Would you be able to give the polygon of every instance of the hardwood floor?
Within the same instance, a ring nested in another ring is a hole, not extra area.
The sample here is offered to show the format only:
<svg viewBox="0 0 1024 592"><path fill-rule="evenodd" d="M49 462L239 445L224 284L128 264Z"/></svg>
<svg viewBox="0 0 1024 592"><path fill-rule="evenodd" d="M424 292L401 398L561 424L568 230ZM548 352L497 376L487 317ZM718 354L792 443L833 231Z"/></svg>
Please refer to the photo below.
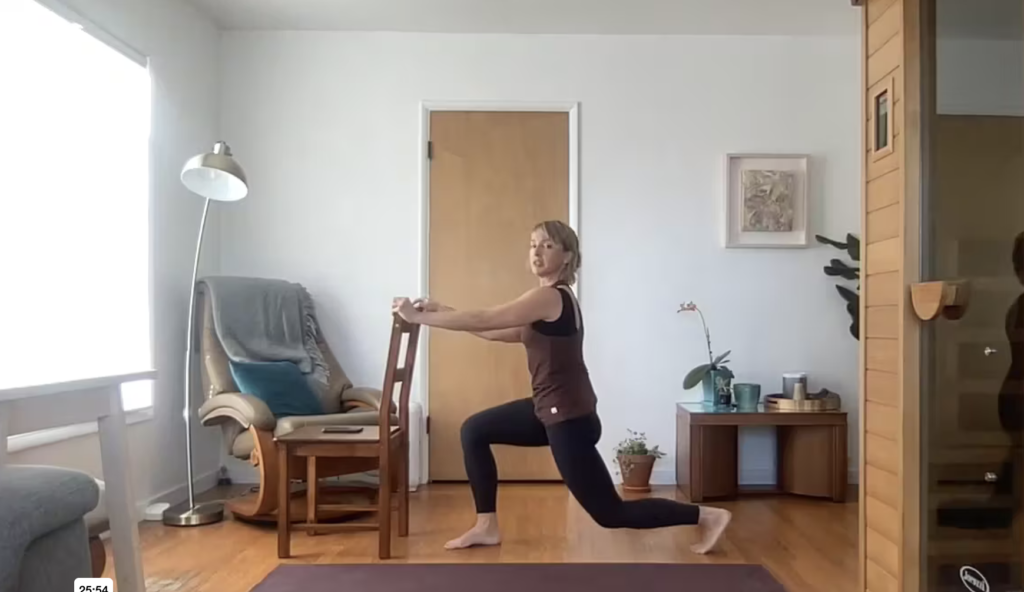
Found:
<svg viewBox="0 0 1024 592"><path fill-rule="evenodd" d="M474 521L470 492L465 485L429 485L411 495L409 539L395 537L393 562L614 562L757 563L765 565L789 592L854 592L857 582L857 505L796 498L767 497L717 504L734 512L734 519L718 551L706 556L693 555L688 549L694 538L693 528L683 527L650 531L606 530L592 522L561 485L502 484L499 494L499 512L504 538L502 546L446 552L442 543L459 534ZM293 559L278 560L275 529L228 520L218 524L190 529L164 527L158 523L143 522L140 531L148 592L248 592L280 563L376 563L376 532L351 532L314 536L297 533L292 538ZM657 488L653 495L675 497L675 488ZM114 573L108 558L107 576Z"/></svg>

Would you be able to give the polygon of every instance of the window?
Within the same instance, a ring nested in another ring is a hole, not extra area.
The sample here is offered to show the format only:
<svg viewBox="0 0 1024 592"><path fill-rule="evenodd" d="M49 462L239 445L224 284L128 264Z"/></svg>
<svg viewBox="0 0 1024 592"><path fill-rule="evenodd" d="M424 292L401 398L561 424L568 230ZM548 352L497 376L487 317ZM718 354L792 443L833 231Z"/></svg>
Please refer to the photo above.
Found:
<svg viewBox="0 0 1024 592"><path fill-rule="evenodd" d="M889 156L893 154L894 128L894 97L893 93L894 81L892 77L882 80L871 94L870 117L870 143L872 158L876 161Z"/></svg>
<svg viewBox="0 0 1024 592"><path fill-rule="evenodd" d="M0 388L70 380L151 369L149 186L150 80L144 58L131 56L90 33L92 27L77 25L32 0L2 0L0 8L0 152L0 304ZM127 384L123 394L126 410L152 406L151 383Z"/></svg>

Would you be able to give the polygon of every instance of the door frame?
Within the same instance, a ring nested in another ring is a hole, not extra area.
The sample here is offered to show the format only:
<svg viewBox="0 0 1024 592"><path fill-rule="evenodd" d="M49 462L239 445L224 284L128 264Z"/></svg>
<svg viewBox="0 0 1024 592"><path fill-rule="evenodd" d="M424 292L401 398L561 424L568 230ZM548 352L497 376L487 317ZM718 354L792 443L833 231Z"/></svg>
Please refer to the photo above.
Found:
<svg viewBox="0 0 1024 592"><path fill-rule="evenodd" d="M428 143L430 136L430 120L432 112L455 111L527 112L551 112L568 114L569 155L568 192L569 225L580 236L579 121L580 102L576 101L439 101L429 100L420 102L420 125L419 148L417 152L420 175L419 227L419 269L418 286L420 295L427 295L429 287L429 260L430 168L428 154ZM424 425L429 417L429 346L419 348L413 386L414 400L419 402L423 411ZM429 436L425 427L420 430L419 456L421 483L430 482L429 449ZM583 273L580 269L574 291L582 306L581 286ZM430 328L422 327L420 342L429 344Z"/></svg>

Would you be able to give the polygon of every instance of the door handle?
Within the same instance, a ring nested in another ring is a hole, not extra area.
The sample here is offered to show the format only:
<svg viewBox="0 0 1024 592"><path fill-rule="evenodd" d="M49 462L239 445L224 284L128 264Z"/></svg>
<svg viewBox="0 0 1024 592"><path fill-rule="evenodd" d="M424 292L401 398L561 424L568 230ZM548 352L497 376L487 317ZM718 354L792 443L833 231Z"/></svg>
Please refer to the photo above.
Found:
<svg viewBox="0 0 1024 592"><path fill-rule="evenodd" d="M999 353L996 349L989 347L986 346L984 350L984 354L986 357L990 356L995 353Z"/></svg>
<svg viewBox="0 0 1024 592"><path fill-rule="evenodd" d="M951 280L919 283L911 285L911 303L917 317L923 321L933 320L941 316L947 319L954 320L960 319L964 315L969 299L969 284L964 280Z"/></svg>
<svg viewBox="0 0 1024 592"><path fill-rule="evenodd" d="M998 475L994 472L986 472L984 479L987 483L996 483L998 480Z"/></svg>

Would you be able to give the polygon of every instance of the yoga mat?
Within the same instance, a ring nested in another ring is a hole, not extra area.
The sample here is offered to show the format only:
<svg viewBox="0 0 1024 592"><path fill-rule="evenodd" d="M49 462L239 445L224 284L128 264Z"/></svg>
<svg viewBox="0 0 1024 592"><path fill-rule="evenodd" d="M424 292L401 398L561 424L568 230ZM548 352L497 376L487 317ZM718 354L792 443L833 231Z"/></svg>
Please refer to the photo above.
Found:
<svg viewBox="0 0 1024 592"><path fill-rule="evenodd" d="M591 563L551 564L524 563L489 564L434 564L285 565L279 566L250 592L572 592L578 590L592 592L786 592L763 566L746 564Z"/></svg>

